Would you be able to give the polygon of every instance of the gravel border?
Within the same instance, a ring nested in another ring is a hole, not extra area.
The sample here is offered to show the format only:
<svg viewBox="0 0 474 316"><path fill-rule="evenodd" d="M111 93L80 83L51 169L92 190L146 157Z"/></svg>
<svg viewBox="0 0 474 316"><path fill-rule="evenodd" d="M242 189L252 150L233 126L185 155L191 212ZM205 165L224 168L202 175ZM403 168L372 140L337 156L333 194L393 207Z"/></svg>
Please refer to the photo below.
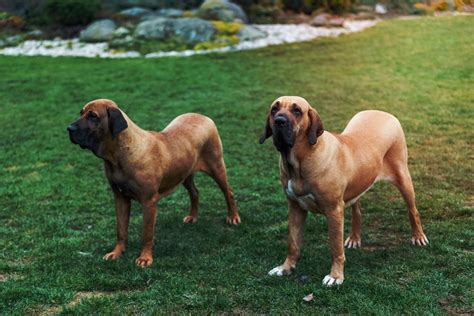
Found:
<svg viewBox="0 0 474 316"><path fill-rule="evenodd" d="M367 28L375 26L380 20L363 20L361 21L345 21L343 27L338 28L314 27L307 24L282 24L260 25L251 25L269 34L266 38L250 41L244 41L232 46L208 50L194 50L159 52L151 53L144 56L135 51L125 52L116 52L110 51L107 43L84 43L79 41L79 39L65 40L45 40L43 41L31 40L26 41L15 47L8 47L0 50L0 55L21 56L49 56L53 57L68 56L96 58L136 58L140 57L155 58L175 56L180 57L184 57L201 54L216 53L254 49L274 45L306 41L319 37L334 37L345 34L362 31Z"/></svg>

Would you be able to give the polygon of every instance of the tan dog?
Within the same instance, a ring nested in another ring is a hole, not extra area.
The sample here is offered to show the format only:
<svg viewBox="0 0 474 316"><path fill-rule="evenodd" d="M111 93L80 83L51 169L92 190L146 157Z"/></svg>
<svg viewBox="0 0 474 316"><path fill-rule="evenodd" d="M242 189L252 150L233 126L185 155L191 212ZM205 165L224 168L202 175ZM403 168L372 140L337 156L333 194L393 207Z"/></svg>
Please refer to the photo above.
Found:
<svg viewBox="0 0 474 316"><path fill-rule="evenodd" d="M389 113L378 111L363 111L355 115L341 134L325 132L319 114L302 97L284 96L274 101L268 115L266 129L259 143L271 136L276 147L281 154L280 163L280 178L288 199L289 218L288 254L284 264L269 271L270 275L280 275L288 274L294 269L299 258L302 241L302 230L308 211L321 213L327 216L329 240L332 257L332 267L330 273L323 280L324 285L342 284L345 258L343 237L344 208L352 205L352 222L350 235L345 242L345 246L355 248L361 246L361 217L359 199L378 180L389 180L400 190L408 207L414 245L426 245L428 241L421 226L420 217L416 207L414 190L407 164L407 146L402 128L398 120Z"/></svg>
<svg viewBox="0 0 474 316"><path fill-rule="evenodd" d="M112 100L100 99L86 104L80 112L81 117L68 127L71 141L83 148L92 150L95 155L104 160L106 174L114 194L117 225L117 242L114 250L104 256L105 260L114 260L120 257L127 244L131 198L136 200L143 205L143 230L142 253L136 261L137 266L145 267L151 265L153 260L152 253L156 215L156 205L160 198L171 193L182 183L189 194L191 202L190 214L184 218L184 223L194 223L197 219L199 194L193 180L195 171L203 171L215 180L224 194L227 204L227 223L238 224L240 220L231 189L228 184L221 143L216 127L212 120L202 115L189 113L177 117L161 132L154 132L141 129L124 114Z"/></svg>

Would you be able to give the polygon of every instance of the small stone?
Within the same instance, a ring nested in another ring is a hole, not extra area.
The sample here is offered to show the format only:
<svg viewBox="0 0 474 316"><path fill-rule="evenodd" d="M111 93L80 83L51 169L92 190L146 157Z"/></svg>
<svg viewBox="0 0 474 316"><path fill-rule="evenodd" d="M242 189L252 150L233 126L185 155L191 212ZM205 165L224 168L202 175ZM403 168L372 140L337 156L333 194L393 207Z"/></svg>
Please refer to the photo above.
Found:
<svg viewBox="0 0 474 316"><path fill-rule="evenodd" d="M157 12L158 16L160 16L170 18L178 18L183 16L183 10L170 8L166 8L162 9Z"/></svg>
<svg viewBox="0 0 474 316"><path fill-rule="evenodd" d="M153 12L152 10L146 8L140 7L133 7L120 11L119 13L120 15L130 17L141 17L147 14L149 14Z"/></svg>
<svg viewBox="0 0 474 316"><path fill-rule="evenodd" d="M116 29L113 33L113 37L123 37L129 34L130 32L127 28L123 27L120 27Z"/></svg>
<svg viewBox="0 0 474 316"><path fill-rule="evenodd" d="M319 14L313 18L310 23L311 25L316 26L327 26L329 23L328 15L326 14Z"/></svg>
<svg viewBox="0 0 474 316"><path fill-rule="evenodd" d="M40 38L44 35L43 31L39 30L40 29L36 29L31 31L26 34L27 38L32 39L36 39Z"/></svg>

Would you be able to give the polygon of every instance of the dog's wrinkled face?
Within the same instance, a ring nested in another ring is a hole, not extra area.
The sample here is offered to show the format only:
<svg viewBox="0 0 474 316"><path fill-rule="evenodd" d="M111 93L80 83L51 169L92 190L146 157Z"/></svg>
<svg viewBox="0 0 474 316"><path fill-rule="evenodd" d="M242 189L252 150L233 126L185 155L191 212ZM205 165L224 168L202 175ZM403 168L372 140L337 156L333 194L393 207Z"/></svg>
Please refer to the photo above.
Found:
<svg viewBox="0 0 474 316"><path fill-rule="evenodd" d="M72 143L80 145L81 148L92 150L97 156L99 145L107 138L113 138L127 127L129 127L122 113L113 101L104 99L99 99L90 102L85 105L80 112L80 118L68 126L69 137Z"/></svg>
<svg viewBox="0 0 474 316"><path fill-rule="evenodd" d="M277 99L272 103L268 116L264 134L260 139L261 145L268 137L273 136L273 142L278 151L285 153L289 152L294 145L298 137L302 135L306 138L310 145L314 145L319 137L324 131L323 126L318 113L312 108L306 100L300 97L288 96L284 96Z"/></svg>

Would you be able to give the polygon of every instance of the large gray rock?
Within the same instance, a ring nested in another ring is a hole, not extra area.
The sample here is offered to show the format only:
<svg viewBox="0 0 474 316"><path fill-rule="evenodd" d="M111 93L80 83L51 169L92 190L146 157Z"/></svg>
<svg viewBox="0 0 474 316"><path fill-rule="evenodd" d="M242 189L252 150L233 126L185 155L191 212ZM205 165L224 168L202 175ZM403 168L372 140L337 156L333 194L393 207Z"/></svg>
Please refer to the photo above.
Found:
<svg viewBox="0 0 474 316"><path fill-rule="evenodd" d="M138 24L135 30L135 36L140 38L151 39L164 39L168 37L172 31L173 25L172 20L165 18L161 17L157 17L150 20L146 20Z"/></svg>
<svg viewBox="0 0 474 316"><path fill-rule="evenodd" d="M212 24L210 22L197 18L182 18L173 20L173 35L187 44L195 44L199 42L208 41L212 38L216 31Z"/></svg>
<svg viewBox="0 0 474 316"><path fill-rule="evenodd" d="M135 18L138 18L148 14L152 13L153 11L149 9L141 7L133 7L120 11L119 14L123 16Z"/></svg>
<svg viewBox="0 0 474 316"><path fill-rule="evenodd" d="M248 19L245 13L242 8L238 5L227 0L207 0L203 2L198 11L198 15L204 19L213 20L220 20L228 22L236 20L239 20L247 24Z"/></svg>
<svg viewBox="0 0 474 316"><path fill-rule="evenodd" d="M263 38L267 37L267 33L256 28L252 26L246 25L245 25L238 31L237 35L241 41L249 41Z"/></svg>
<svg viewBox="0 0 474 316"><path fill-rule="evenodd" d="M80 40L86 42L102 42L110 40L113 36L114 32L117 27L114 21L108 19L100 20L92 23L84 30L80 34Z"/></svg>

